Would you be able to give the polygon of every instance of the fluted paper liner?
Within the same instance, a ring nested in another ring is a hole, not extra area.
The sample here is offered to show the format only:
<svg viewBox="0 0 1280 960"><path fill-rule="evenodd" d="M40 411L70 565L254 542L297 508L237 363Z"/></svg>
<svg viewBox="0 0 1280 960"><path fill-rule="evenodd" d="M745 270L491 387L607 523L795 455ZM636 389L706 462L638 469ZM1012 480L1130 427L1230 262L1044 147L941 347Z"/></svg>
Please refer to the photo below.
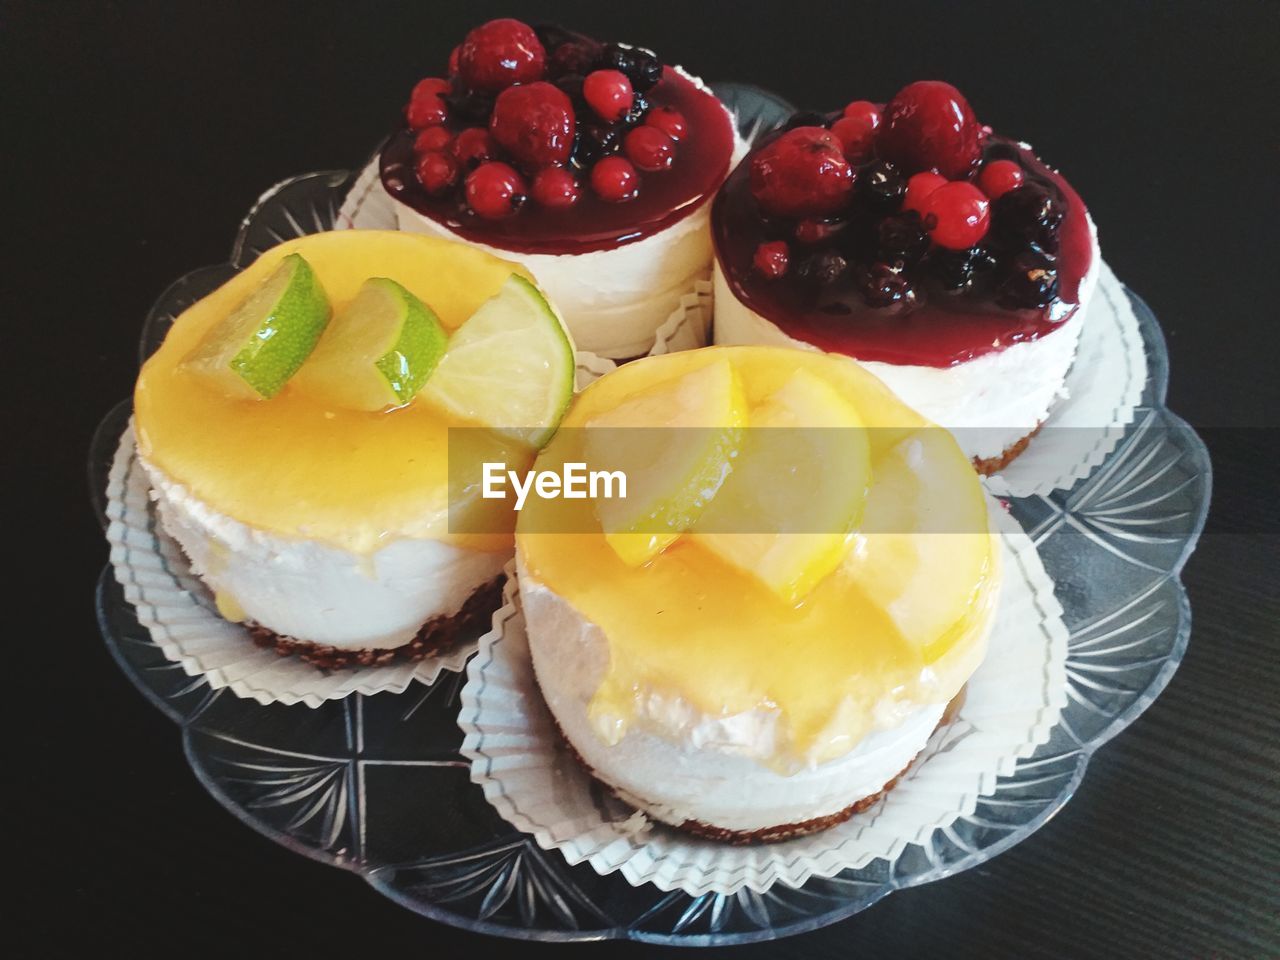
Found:
<svg viewBox="0 0 1280 960"><path fill-rule="evenodd" d="M136 456L133 424L123 434L109 474L107 495L108 539L113 570L138 618L166 658L179 664L189 676L203 676L212 689L228 688L235 694L262 703L303 703L312 707L356 693L402 692L414 681L430 684L444 671L460 672L478 645L478 638L464 641L448 652L419 660L328 671L293 656L280 656L274 649L256 647L245 625L227 621L217 613L211 593L192 571L182 551L157 523L150 495L150 483Z"/></svg>
<svg viewBox="0 0 1280 960"><path fill-rule="evenodd" d="M977 797L994 792L997 779L1046 742L1066 700L1067 631L1052 586L1031 540L1002 508L991 504L1003 549L1003 584L987 655L969 682L963 704L954 722L937 732L898 785L870 809L823 832L777 843L735 846L692 836L651 819L620 801L588 775L564 746L534 679L514 570L510 565L503 603L468 670L459 719L465 737L460 751L471 761L471 776L501 816L546 849L558 849L572 865L586 861L601 875L620 871L633 886L651 882L663 890L729 894L745 887L761 893L777 882L797 888L813 876L826 877L882 859L894 860L906 847L974 811Z"/></svg>

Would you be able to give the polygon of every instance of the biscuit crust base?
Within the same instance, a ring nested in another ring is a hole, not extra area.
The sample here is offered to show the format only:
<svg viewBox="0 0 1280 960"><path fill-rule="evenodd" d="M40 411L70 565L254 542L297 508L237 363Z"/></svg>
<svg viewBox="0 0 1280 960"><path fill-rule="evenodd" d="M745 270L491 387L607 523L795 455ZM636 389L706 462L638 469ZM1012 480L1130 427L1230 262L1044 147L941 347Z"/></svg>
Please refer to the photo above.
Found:
<svg viewBox="0 0 1280 960"><path fill-rule="evenodd" d="M988 458L973 458L972 462L978 473L983 476L991 476L1005 468L1024 451L1043 425L1043 421L1040 421L1031 432L1007 448L999 455Z"/></svg>

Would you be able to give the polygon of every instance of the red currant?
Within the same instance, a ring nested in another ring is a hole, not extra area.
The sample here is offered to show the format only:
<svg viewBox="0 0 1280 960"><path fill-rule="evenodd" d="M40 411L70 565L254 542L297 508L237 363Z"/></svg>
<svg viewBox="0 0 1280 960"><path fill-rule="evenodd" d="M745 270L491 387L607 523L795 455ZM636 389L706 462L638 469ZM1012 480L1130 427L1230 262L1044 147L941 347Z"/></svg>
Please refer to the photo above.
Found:
<svg viewBox="0 0 1280 960"><path fill-rule="evenodd" d="M451 144L454 139L447 129L441 126L431 126L420 131L416 136L413 147L415 154L420 154L432 151L446 150Z"/></svg>
<svg viewBox="0 0 1280 960"><path fill-rule="evenodd" d="M879 153L908 174L933 169L953 180L966 177L980 159L980 127L967 101L954 86L940 81L921 81L904 86L886 106L883 129L878 138Z"/></svg>
<svg viewBox="0 0 1280 960"><path fill-rule="evenodd" d="M667 134L652 126L642 125L634 128L627 133L624 139L624 150L627 156L638 169L648 172L653 172L669 169L675 162L675 144Z"/></svg>
<svg viewBox="0 0 1280 960"><path fill-rule="evenodd" d="M459 49L458 66L461 78L471 90L484 93L496 93L514 84L541 80L545 73L546 52L532 28L520 21L512 19L496 19L476 27L467 34Z"/></svg>
<svg viewBox="0 0 1280 960"><path fill-rule="evenodd" d="M561 208L573 206L580 197L581 191L578 183L569 171L561 167L547 167L540 170L533 178L531 194L533 198L539 205L549 208Z"/></svg>
<svg viewBox="0 0 1280 960"><path fill-rule="evenodd" d="M783 241L774 241L760 244L756 249L753 256L753 268L768 279L778 279L786 274L789 264L789 252L787 244Z"/></svg>
<svg viewBox="0 0 1280 960"><path fill-rule="evenodd" d="M617 70L597 70L588 74L583 81L583 97L591 108L600 118L609 123L619 120L630 110L634 101L634 95L631 83L625 74Z"/></svg>
<svg viewBox="0 0 1280 960"><path fill-rule="evenodd" d="M821 127L797 127L783 134L762 148L752 160L750 170L751 191L766 213L797 217L828 215L844 206L853 192L855 177L854 171L844 156L839 141L832 133Z"/></svg>
<svg viewBox="0 0 1280 960"><path fill-rule="evenodd" d="M1021 186L1025 178L1024 172L1020 165L1013 161L1005 159L998 159L986 163L980 171L977 182L980 189L993 201L1008 192Z"/></svg>
<svg viewBox="0 0 1280 960"><path fill-rule="evenodd" d="M567 94L551 83L540 81L508 87L500 93L495 102L489 125L493 138L519 162L532 167L539 167L567 161L573 146L575 119L572 103Z"/></svg>
<svg viewBox="0 0 1280 960"><path fill-rule="evenodd" d="M606 201L615 202L627 201L636 197L639 191L639 176L631 162L622 157L614 155L599 160L591 170L591 185L596 194Z"/></svg>
<svg viewBox="0 0 1280 960"><path fill-rule="evenodd" d="M924 202L931 193L948 182L946 178L933 172L920 172L908 178L905 198L902 205L902 210L913 210L919 213L923 213Z"/></svg>
<svg viewBox="0 0 1280 960"><path fill-rule="evenodd" d="M939 187L926 197L922 213L924 224L935 244L951 250L965 250L979 243L988 232L990 200L975 186L965 181L954 181Z"/></svg>
<svg viewBox="0 0 1280 960"><path fill-rule="evenodd" d="M842 117L831 126L831 131L840 140L846 158L855 163L862 163L871 158L877 129L882 118L879 109L873 104L867 101L855 101L846 107Z"/></svg>
<svg viewBox="0 0 1280 960"><path fill-rule="evenodd" d="M465 169L471 169L483 161L495 158L498 153L498 145L486 129L478 127L463 129L457 136L453 144L453 155Z"/></svg>
<svg viewBox="0 0 1280 960"><path fill-rule="evenodd" d="M416 165L416 174L419 181L429 194L436 195L443 193L457 181L459 167L453 157L446 153L437 150L423 153L418 159Z"/></svg>
<svg viewBox="0 0 1280 960"><path fill-rule="evenodd" d="M447 72L450 77L458 77L459 71L461 44L452 48L448 58L448 67Z"/></svg>
<svg viewBox="0 0 1280 960"><path fill-rule="evenodd" d="M664 106L653 106L645 117L644 123L662 131L672 140L677 142L687 133L687 124L683 115L676 109Z"/></svg>
<svg viewBox="0 0 1280 960"><path fill-rule="evenodd" d="M527 192L525 181L515 169L504 163L492 161L481 164L467 176L464 187L467 204L478 215L487 219L503 219L515 213L524 199Z"/></svg>
<svg viewBox="0 0 1280 960"><path fill-rule="evenodd" d="M409 104L406 108L406 118L411 129L420 129L435 125L441 125L448 121L448 108L442 96L449 91L448 81L438 78L427 78L418 82L412 92Z"/></svg>

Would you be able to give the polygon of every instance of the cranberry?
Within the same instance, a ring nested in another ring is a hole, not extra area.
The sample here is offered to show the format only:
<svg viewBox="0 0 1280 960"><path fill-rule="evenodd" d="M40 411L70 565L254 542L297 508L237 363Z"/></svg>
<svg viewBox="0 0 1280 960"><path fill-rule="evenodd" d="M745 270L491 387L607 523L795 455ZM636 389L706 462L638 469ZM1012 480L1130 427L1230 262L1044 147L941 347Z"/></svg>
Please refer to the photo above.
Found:
<svg viewBox="0 0 1280 960"><path fill-rule="evenodd" d="M639 176L631 162L621 156L607 156L597 162L591 171L591 185L596 194L606 201L615 202L627 201L638 195L639 185Z"/></svg>
<svg viewBox="0 0 1280 960"><path fill-rule="evenodd" d="M429 194L436 195L443 193L457 181L459 167L453 157L442 151L436 150L423 153L418 159L415 167L418 180Z"/></svg>
<svg viewBox="0 0 1280 960"><path fill-rule="evenodd" d="M657 106L652 108L645 118L645 123L662 131L672 140L677 142L687 133L687 124L683 115L677 110L671 107Z"/></svg>
<svg viewBox="0 0 1280 960"><path fill-rule="evenodd" d="M782 241L774 241L760 244L755 250L752 261L754 269L768 279L778 279L786 274L789 263L789 250L787 244Z"/></svg>
<svg viewBox="0 0 1280 960"><path fill-rule="evenodd" d="M797 240L802 244L813 245L821 243L843 231L847 225L847 221L813 218L804 218L797 224L794 233Z"/></svg>
<svg viewBox="0 0 1280 960"><path fill-rule="evenodd" d="M895 162L908 174L934 169L951 179L964 178L980 160L980 127L967 101L954 86L940 81L920 81L904 87L887 105L884 116L884 128L879 135L878 148L881 155Z"/></svg>
<svg viewBox="0 0 1280 960"><path fill-rule="evenodd" d="M496 93L514 84L540 80L545 74L546 52L533 29L523 22L512 19L496 19L476 27L467 34L461 46L458 59L459 73L465 84L472 90L490 93Z"/></svg>
<svg viewBox="0 0 1280 960"><path fill-rule="evenodd" d="M675 143L664 133L655 127L644 125L633 128L624 136L624 150L627 156L638 169L648 172L655 172L670 168L675 160Z"/></svg>
<svg viewBox="0 0 1280 960"><path fill-rule="evenodd" d="M938 174L930 172L922 172L911 176L907 181L906 193L903 205L903 210L913 210L919 213L923 213L925 200L934 191L948 182L946 178Z"/></svg>
<svg viewBox="0 0 1280 960"><path fill-rule="evenodd" d="M449 114L444 95L450 91L448 81L438 78L427 78L418 82L412 92L409 104L406 108L406 118L411 129L419 129L447 122Z"/></svg>
<svg viewBox="0 0 1280 960"><path fill-rule="evenodd" d="M634 98L634 93L631 82L625 74L616 70L596 70L586 76L583 83L583 97L595 113L606 122L614 122L620 120L631 108Z"/></svg>
<svg viewBox="0 0 1280 960"><path fill-rule="evenodd" d="M561 167L545 167L533 177L531 193L534 200L542 206L549 208L562 208L571 206L577 202L581 193L578 183L569 171Z"/></svg>
<svg viewBox="0 0 1280 960"><path fill-rule="evenodd" d="M832 124L831 130L841 142L846 158L855 163L866 162L872 155L876 133L881 120L880 110L874 105L866 101L855 101L846 107L842 117Z"/></svg>
<svg viewBox="0 0 1280 960"><path fill-rule="evenodd" d="M990 201L975 185L964 181L956 181L940 186L926 197L921 211L925 225L935 245L954 250L963 250L978 244L987 233L990 220Z"/></svg>
<svg viewBox="0 0 1280 960"><path fill-rule="evenodd" d="M1008 159L997 159L987 163L982 167L977 180L978 186L991 200L995 200L1004 194L1019 187L1025 179L1025 175L1020 165Z"/></svg>
<svg viewBox="0 0 1280 960"><path fill-rule="evenodd" d="M536 167L565 162L568 158L573 145L575 119L572 103L567 95L551 83L539 81L509 87L498 95L489 124L494 139L521 163Z"/></svg>
<svg viewBox="0 0 1280 960"><path fill-rule="evenodd" d="M457 136L453 146L454 156L465 169L473 168L483 161L495 158L498 153L498 145L488 131L478 126L462 130Z"/></svg>
<svg viewBox="0 0 1280 960"><path fill-rule="evenodd" d="M447 129L441 126L432 126L421 130L416 136L413 147L415 154L420 154L432 151L445 150L451 145L453 138Z"/></svg>
<svg viewBox="0 0 1280 960"><path fill-rule="evenodd" d="M459 73L459 69L461 45L457 45L452 48L448 58L448 73L450 77L456 77Z"/></svg>
<svg viewBox="0 0 1280 960"><path fill-rule="evenodd" d="M833 213L846 204L854 188L855 176L853 169L844 156L838 138L821 127L799 127L784 133L761 149L751 161L750 180L752 193L766 213L792 217L821 216Z"/></svg>
<svg viewBox="0 0 1280 960"><path fill-rule="evenodd" d="M481 164L467 176L464 189L468 206L477 214L486 219L503 219L515 213L524 201L527 189L523 177L513 168L505 163L490 161Z"/></svg>

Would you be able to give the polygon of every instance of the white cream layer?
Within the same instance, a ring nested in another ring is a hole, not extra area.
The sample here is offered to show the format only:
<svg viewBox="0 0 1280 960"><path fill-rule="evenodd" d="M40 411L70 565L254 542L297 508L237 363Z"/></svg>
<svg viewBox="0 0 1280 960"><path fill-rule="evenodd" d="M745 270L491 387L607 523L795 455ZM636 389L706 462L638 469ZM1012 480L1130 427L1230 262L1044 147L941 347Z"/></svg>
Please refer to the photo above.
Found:
<svg viewBox="0 0 1280 960"><path fill-rule="evenodd" d="M917 412L953 432L965 453L974 458L994 458L1031 432L1046 419L1053 404L1067 395L1065 384L1097 282L1101 260L1095 226L1089 221L1092 244L1092 265L1080 285L1080 305L1071 318L1046 335L948 367L937 367L858 361ZM813 350L820 349L785 333L779 327L738 300L730 288L717 261L714 272L714 341L718 344L752 344L781 345Z"/></svg>
<svg viewBox="0 0 1280 960"><path fill-rule="evenodd" d="M499 575L509 555L468 549L429 539L401 538L368 556L316 541L276 535L242 523L209 507L154 465L144 460L161 524L186 552L194 571L214 591L224 616L255 621L276 633L302 641L352 650L399 647L411 641L424 623L434 617L455 615L474 591Z"/></svg>

